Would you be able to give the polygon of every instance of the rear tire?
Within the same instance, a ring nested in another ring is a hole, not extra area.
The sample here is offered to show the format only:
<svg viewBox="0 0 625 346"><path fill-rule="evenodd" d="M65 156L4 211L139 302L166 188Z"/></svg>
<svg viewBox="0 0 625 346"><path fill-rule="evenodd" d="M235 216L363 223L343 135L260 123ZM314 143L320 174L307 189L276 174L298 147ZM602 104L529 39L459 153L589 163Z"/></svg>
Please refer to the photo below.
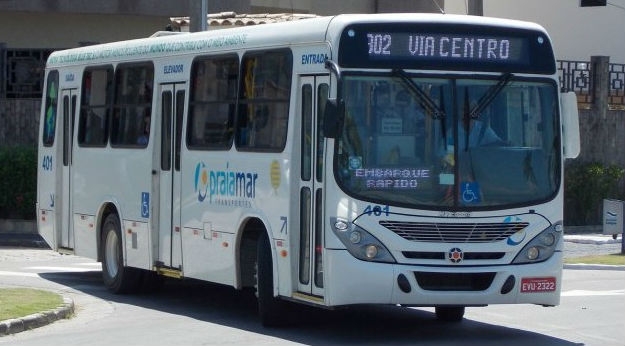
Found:
<svg viewBox="0 0 625 346"><path fill-rule="evenodd" d="M268 327L276 327L286 325L288 318L285 313L286 309L285 302L274 296L272 255L270 243L267 234L263 232L258 241L257 247L256 284L256 293L258 301L258 307L260 319L263 326Z"/></svg>
<svg viewBox="0 0 625 346"><path fill-rule="evenodd" d="M465 308L464 306L436 306L435 309L436 315L438 320L445 322L461 322L463 319Z"/></svg>
<svg viewBox="0 0 625 346"><path fill-rule="evenodd" d="M124 266L122 245L121 228L118 216L115 214L110 214L105 219L102 230L102 274L104 283L108 290L116 294L129 293L137 288L140 276L138 270Z"/></svg>

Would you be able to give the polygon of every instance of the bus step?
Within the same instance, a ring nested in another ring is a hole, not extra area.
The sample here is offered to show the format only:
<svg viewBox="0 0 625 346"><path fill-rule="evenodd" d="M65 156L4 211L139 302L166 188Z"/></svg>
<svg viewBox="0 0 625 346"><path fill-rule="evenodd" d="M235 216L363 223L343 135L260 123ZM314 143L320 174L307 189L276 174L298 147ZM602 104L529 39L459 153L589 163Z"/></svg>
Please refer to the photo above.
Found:
<svg viewBox="0 0 625 346"><path fill-rule="evenodd" d="M73 248L62 247L58 247L57 252L61 254L68 255L74 255L75 253Z"/></svg>
<svg viewBox="0 0 625 346"><path fill-rule="evenodd" d="M165 267L155 266L154 269L157 273L159 275L172 278L180 279L184 278L183 277L182 271L178 269Z"/></svg>

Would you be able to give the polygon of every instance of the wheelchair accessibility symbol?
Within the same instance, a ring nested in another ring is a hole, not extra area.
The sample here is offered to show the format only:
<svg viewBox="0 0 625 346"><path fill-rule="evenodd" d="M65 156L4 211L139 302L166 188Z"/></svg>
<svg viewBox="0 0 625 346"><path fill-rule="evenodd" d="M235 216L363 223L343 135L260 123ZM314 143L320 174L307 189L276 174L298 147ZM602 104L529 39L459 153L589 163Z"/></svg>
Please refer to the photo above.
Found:
<svg viewBox="0 0 625 346"><path fill-rule="evenodd" d="M150 202L149 193L147 192L142 192L141 201L141 216L144 218L148 218L150 213Z"/></svg>
<svg viewBox="0 0 625 346"><path fill-rule="evenodd" d="M481 202L480 194L480 190L479 183L475 182L462 182L461 185L461 197L463 202L468 204L477 203Z"/></svg>

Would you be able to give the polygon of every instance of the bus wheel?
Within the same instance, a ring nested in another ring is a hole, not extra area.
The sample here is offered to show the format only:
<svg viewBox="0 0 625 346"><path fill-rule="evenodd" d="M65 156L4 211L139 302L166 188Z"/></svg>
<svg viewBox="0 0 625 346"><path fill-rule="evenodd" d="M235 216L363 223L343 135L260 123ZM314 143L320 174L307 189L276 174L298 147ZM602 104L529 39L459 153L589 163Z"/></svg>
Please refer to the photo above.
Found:
<svg viewBox="0 0 625 346"><path fill-rule="evenodd" d="M465 310L465 307L461 306L438 306L434 308L438 320L446 322L458 322L462 321Z"/></svg>
<svg viewBox="0 0 625 346"><path fill-rule="evenodd" d="M288 318L285 314L285 302L274 296L273 283L273 272L271 248L269 239L266 233L262 233L258 242L256 269L256 292L258 303L259 315L263 326L268 327L275 327L285 325Z"/></svg>
<svg viewBox="0 0 625 346"><path fill-rule="evenodd" d="M123 262L123 257L121 231L120 222L116 214L111 214L106 217L104 222L102 234L102 252L103 256L102 265L102 274L104 283L108 290L116 294L127 293L136 285L139 277L137 271L131 268L124 267Z"/></svg>

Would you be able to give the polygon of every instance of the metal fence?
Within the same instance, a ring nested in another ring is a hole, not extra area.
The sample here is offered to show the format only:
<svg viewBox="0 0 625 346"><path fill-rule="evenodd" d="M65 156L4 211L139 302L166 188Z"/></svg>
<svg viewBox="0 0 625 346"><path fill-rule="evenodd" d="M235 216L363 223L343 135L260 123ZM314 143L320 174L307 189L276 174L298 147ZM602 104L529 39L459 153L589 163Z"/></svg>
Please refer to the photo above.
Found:
<svg viewBox="0 0 625 346"><path fill-rule="evenodd" d="M578 99L578 103L590 105L593 100L593 90L591 74L591 64L587 61L575 61L557 60L557 67L560 83L561 92L567 92L572 91L576 93Z"/></svg>
<svg viewBox="0 0 625 346"><path fill-rule="evenodd" d="M0 78L0 80L4 79L4 84L0 89L4 93L0 97L9 99L30 98L41 98L43 84L45 63L48 57L51 53L53 49L0 49L0 53L4 53L0 61L4 61L4 78Z"/></svg>
<svg viewBox="0 0 625 346"><path fill-rule="evenodd" d="M588 109L593 102L596 94L595 91L598 86L594 86L593 67L591 61L579 61L557 60L557 69L560 81L560 87L562 92L572 91L576 93L580 107ZM608 84L602 87L607 87L608 93L608 98L607 102L610 109L615 110L620 110L625 109L625 64L620 64L610 63L608 66L608 74L609 72Z"/></svg>
<svg viewBox="0 0 625 346"><path fill-rule="evenodd" d="M613 108L617 107L621 109L625 109L625 64L609 64L609 80L610 86L608 98L608 104Z"/></svg>

